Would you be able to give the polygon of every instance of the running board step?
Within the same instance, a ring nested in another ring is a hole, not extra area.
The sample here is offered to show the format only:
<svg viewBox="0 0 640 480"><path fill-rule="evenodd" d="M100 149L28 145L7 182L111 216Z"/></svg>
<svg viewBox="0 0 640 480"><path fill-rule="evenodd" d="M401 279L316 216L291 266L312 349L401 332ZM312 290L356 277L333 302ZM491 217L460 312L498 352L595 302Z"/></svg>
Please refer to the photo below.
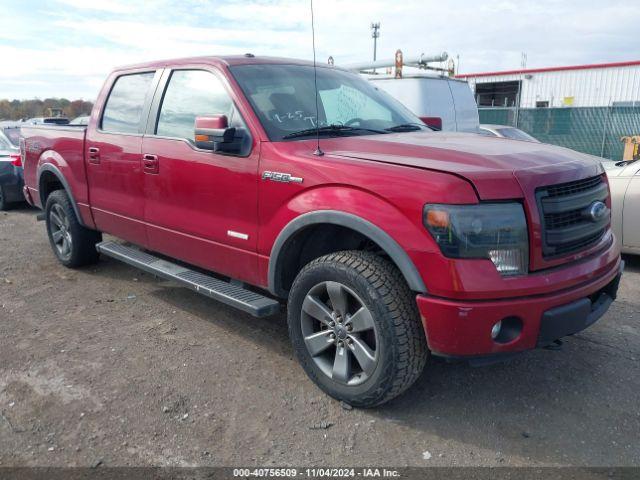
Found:
<svg viewBox="0 0 640 480"><path fill-rule="evenodd" d="M256 317L263 317L275 314L280 311L280 304L276 300L233 284L170 262L139 250L116 242L107 241L96 244L96 248L99 252L150 273L163 278L174 281L199 293L246 312Z"/></svg>

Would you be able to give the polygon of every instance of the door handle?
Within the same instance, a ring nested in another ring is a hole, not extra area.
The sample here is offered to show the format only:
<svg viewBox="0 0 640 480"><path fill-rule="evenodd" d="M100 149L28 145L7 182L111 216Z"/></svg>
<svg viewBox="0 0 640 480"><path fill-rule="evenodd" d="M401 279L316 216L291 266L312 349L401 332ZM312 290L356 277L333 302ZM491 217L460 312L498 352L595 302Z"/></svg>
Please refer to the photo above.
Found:
<svg viewBox="0 0 640 480"><path fill-rule="evenodd" d="M95 147L90 147L88 148L89 156L89 162L95 164L99 164L100 162L99 148Z"/></svg>
<svg viewBox="0 0 640 480"><path fill-rule="evenodd" d="M144 172L148 173L155 174L159 173L159 163L157 155L147 154L143 154L143 168Z"/></svg>

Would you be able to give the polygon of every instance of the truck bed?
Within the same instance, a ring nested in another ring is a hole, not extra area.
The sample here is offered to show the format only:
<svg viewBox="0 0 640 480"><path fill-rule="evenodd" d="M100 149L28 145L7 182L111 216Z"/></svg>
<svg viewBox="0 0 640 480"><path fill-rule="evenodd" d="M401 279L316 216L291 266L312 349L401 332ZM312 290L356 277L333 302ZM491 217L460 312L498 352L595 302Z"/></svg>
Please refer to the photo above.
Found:
<svg viewBox="0 0 640 480"><path fill-rule="evenodd" d="M61 172L70 189L75 200L79 204L88 205L88 193L85 161L85 146L86 126L58 125L27 125L20 128L25 143L24 180L31 198L37 207L44 207L41 202L39 192L42 182L42 175L39 175L38 169L39 165L46 163Z"/></svg>

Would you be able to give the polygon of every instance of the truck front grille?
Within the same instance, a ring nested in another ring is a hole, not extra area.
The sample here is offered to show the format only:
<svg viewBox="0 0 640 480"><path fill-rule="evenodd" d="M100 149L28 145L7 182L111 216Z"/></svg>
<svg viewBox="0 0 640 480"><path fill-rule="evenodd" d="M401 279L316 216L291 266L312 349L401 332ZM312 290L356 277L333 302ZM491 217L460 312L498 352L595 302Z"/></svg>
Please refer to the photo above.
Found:
<svg viewBox="0 0 640 480"><path fill-rule="evenodd" d="M572 182L542 187L536 190L536 197L540 214L543 244L543 256L547 258L574 253L588 248L598 242L605 233L610 220L609 213L598 219L591 218L589 211L594 202L605 202L608 196L608 188L601 175Z"/></svg>
<svg viewBox="0 0 640 480"><path fill-rule="evenodd" d="M570 195L592 189L603 183L602 177L599 176L594 177L567 183L544 187L549 197L554 197Z"/></svg>

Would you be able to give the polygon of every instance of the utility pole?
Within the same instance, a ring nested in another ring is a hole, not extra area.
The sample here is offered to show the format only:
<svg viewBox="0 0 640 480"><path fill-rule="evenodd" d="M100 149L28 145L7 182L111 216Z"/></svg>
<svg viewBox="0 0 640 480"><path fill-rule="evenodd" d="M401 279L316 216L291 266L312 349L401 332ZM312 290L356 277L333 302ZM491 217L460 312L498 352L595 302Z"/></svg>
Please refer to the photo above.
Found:
<svg viewBox="0 0 640 480"><path fill-rule="evenodd" d="M373 42L374 40L373 60L376 61L377 53L377 39L379 38L380 34L379 29L380 31L380 22L375 22L377 23L371 23L372 34Z"/></svg>
<svg viewBox="0 0 640 480"><path fill-rule="evenodd" d="M518 83L518 89L516 98L515 103L516 103L515 108L515 127L518 128L519 122L519 113L522 96L522 89L524 78L524 73L520 73L520 79ZM522 70L526 69L527 63L527 52L521 52L521 66Z"/></svg>

